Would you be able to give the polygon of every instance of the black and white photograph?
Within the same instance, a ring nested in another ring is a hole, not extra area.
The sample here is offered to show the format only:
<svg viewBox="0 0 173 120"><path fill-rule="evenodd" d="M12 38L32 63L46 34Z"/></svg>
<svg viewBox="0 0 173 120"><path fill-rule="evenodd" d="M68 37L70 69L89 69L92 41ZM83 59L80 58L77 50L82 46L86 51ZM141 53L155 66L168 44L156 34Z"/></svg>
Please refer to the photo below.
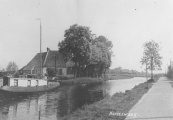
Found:
<svg viewBox="0 0 173 120"><path fill-rule="evenodd" d="M0 120L173 120L173 0L0 0Z"/></svg>

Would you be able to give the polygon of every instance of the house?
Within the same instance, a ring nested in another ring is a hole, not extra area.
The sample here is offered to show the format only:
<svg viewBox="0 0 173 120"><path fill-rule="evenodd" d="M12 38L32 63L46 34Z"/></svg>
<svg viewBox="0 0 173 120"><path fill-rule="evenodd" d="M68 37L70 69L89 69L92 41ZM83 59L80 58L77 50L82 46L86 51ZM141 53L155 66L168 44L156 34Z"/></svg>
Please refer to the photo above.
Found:
<svg viewBox="0 0 173 120"><path fill-rule="evenodd" d="M122 69L121 72L121 74L129 74L129 70L127 69Z"/></svg>
<svg viewBox="0 0 173 120"><path fill-rule="evenodd" d="M42 72L44 77L47 72L47 69L50 68L54 70L55 71L56 71L56 75L67 75L67 71L69 71L69 69L71 69L73 65L70 65L69 64L73 64L69 62L68 61L68 65L67 67L67 64L66 66L65 60L64 62L62 55L58 52L60 51L55 51L51 50L48 48L47 47L47 52L39 53L37 53L33 59L25 66L24 66L23 70L23 74L33 74L40 75L41 71L41 62L42 64ZM68 75L70 74L71 76L72 72L71 72L69 73L68 74ZM69 68L68 66L69 66L70 66ZM55 69L56 67L56 70Z"/></svg>
<svg viewBox="0 0 173 120"><path fill-rule="evenodd" d="M15 71L3 71L1 72L0 73L0 77L7 76L12 76L17 72Z"/></svg>

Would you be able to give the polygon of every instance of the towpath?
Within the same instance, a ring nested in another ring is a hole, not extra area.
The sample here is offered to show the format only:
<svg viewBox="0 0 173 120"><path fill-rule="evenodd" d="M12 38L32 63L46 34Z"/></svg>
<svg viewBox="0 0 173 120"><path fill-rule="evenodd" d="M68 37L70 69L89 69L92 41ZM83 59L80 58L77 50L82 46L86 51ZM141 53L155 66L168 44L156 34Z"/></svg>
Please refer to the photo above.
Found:
<svg viewBox="0 0 173 120"><path fill-rule="evenodd" d="M165 77L161 77L150 89L129 112L129 114L126 118L125 120L173 120L173 88L172 88L169 80Z"/></svg>

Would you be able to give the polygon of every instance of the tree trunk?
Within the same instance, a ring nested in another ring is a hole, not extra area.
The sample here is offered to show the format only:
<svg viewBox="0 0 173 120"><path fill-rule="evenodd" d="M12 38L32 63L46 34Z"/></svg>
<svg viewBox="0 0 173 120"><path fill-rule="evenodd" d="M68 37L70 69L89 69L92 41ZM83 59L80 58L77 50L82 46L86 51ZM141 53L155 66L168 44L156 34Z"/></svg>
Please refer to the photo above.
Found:
<svg viewBox="0 0 173 120"><path fill-rule="evenodd" d="M92 79L94 77L94 73L95 73L94 69L94 65L92 65L92 74L91 72L92 76Z"/></svg>
<svg viewBox="0 0 173 120"><path fill-rule="evenodd" d="M151 79L153 79L153 57L151 57Z"/></svg>
<svg viewBox="0 0 173 120"><path fill-rule="evenodd" d="M151 68L151 79L153 79L153 70Z"/></svg>
<svg viewBox="0 0 173 120"><path fill-rule="evenodd" d="M88 77L88 68L87 64L85 68L86 72L86 77Z"/></svg>
<svg viewBox="0 0 173 120"><path fill-rule="evenodd" d="M75 62L74 74L74 78L76 78L77 70L77 63Z"/></svg>

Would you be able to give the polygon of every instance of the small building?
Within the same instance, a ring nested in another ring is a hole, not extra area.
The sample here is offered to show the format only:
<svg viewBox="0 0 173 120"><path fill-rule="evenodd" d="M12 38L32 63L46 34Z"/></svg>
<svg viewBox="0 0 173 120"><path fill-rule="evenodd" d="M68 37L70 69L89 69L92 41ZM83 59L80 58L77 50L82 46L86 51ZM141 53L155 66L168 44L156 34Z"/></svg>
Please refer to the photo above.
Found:
<svg viewBox="0 0 173 120"><path fill-rule="evenodd" d="M17 72L15 71L1 71L0 73L0 77L7 76L12 76Z"/></svg>
<svg viewBox="0 0 173 120"><path fill-rule="evenodd" d="M121 74L129 74L129 70L127 69L122 69L121 72Z"/></svg>
<svg viewBox="0 0 173 120"><path fill-rule="evenodd" d="M68 66L67 67L65 60L64 62L62 55L58 52L60 51L55 51L51 50L48 48L47 47L47 52L39 53L37 53L33 59L25 66L24 66L23 70L23 74L33 74L40 75L41 73L41 62L42 64L42 72L44 77L47 73L47 69L50 68L55 71L55 67L56 69L56 73L57 77L59 75L65 75L63 76L71 74L73 73L70 72L69 74L66 72L70 70L68 69L71 69L72 65L69 65L69 64L73 64L69 62L68 61ZM68 67L69 66L71 67Z"/></svg>

